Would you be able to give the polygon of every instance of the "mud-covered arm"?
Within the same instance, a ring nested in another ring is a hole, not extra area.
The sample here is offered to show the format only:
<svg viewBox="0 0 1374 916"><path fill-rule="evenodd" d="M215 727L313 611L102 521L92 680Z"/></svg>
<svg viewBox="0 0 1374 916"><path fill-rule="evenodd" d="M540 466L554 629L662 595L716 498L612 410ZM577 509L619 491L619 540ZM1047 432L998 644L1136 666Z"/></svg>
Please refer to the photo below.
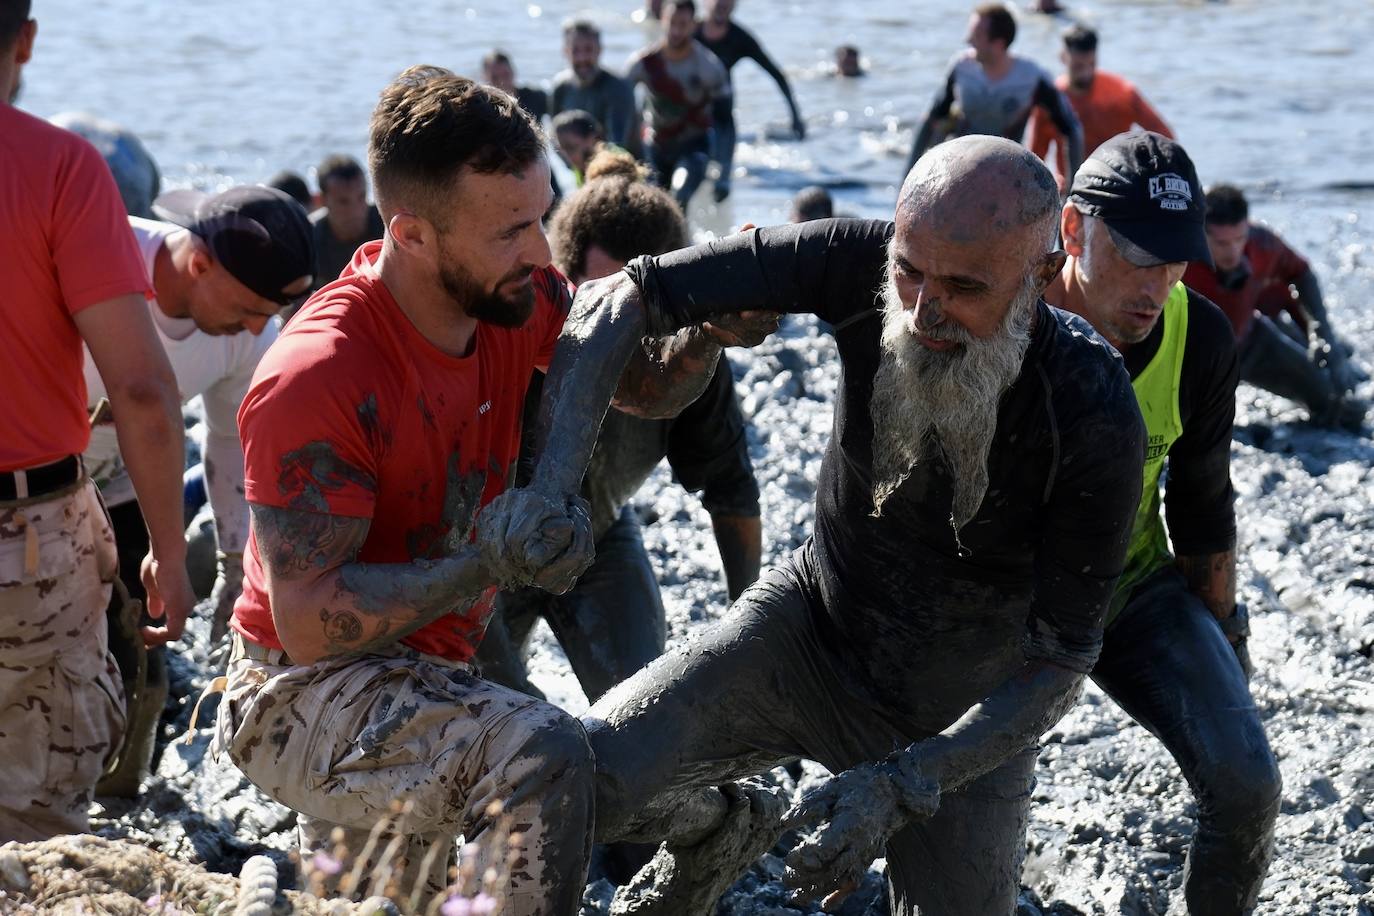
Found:
<svg viewBox="0 0 1374 916"><path fill-rule="evenodd" d="M1104 615L1123 566L1141 493L1145 432L1125 370L1116 361L1105 379L1088 377L1102 372L1100 361L1085 365L1077 375L1060 381L1082 391L1091 408L1070 415L1056 414L1049 379L1044 379L1052 429L1057 429L1059 459L1054 478L1050 481L1045 532L1035 559L1035 578L1023 668L941 734L912 747L922 771L946 792L990 771L1035 740L1071 707L1083 677L1091 671L1101 650Z"/></svg>
<svg viewBox="0 0 1374 916"><path fill-rule="evenodd" d="M438 560L387 564L362 563L356 560L371 526L368 519L253 504L251 508L254 539L264 573L275 628L285 650L297 664L309 664L326 657L365 653L392 644L439 617L472 604L496 578L482 563L476 547L468 545Z"/></svg>
<svg viewBox="0 0 1374 916"><path fill-rule="evenodd" d="M1047 76L1041 79L1037 85L1035 96L1035 103L1048 114L1062 136L1066 145L1067 164L1068 170L1064 177L1069 186L1084 157L1084 137L1082 125L1063 92L1057 89Z"/></svg>
<svg viewBox="0 0 1374 916"><path fill-rule="evenodd" d="M931 106L917 130L913 142L913 146L907 161L903 177L909 172L914 165L931 145L934 138L937 122L949 117L955 100L955 75L952 69L946 79L944 87Z"/></svg>
<svg viewBox="0 0 1374 916"><path fill-rule="evenodd" d="M874 305L892 224L857 220L824 220L793 226L752 230L688 249L632 262L623 273L584 284L579 290L547 373L536 441L542 443L530 487L549 498L578 492L607 407L613 401L633 414L656 415L645 408L665 397L689 404L707 386L720 344L703 342L700 325L745 329L739 343L752 346L760 332L777 327L768 313L811 311L832 322ZM670 339L683 349L672 360L656 356L641 343L645 337ZM757 324L727 322L723 316L759 315ZM704 355L715 345L708 365Z"/></svg>

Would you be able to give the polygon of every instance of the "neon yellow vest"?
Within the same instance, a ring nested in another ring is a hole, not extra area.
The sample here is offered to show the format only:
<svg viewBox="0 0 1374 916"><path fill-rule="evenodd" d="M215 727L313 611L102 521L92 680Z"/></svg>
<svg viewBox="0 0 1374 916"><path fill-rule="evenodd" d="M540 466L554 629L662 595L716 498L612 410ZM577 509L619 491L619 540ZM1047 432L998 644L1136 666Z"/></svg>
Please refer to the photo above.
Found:
<svg viewBox="0 0 1374 916"><path fill-rule="evenodd" d="M1147 433L1142 496L1134 522L1124 570L1108 610L1108 623L1120 611L1133 588L1150 575L1173 560L1161 513L1160 477L1170 449L1183 430L1179 406L1179 386L1187 332L1188 307L1186 287L1180 282L1175 285L1165 302L1162 315L1163 333L1159 348L1150 362L1132 382Z"/></svg>

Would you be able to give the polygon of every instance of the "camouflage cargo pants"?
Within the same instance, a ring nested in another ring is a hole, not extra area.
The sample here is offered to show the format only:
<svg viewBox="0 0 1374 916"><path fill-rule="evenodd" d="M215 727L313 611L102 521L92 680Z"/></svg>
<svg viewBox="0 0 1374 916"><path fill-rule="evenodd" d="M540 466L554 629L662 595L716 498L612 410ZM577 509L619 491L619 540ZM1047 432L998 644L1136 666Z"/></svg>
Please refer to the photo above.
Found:
<svg viewBox="0 0 1374 916"><path fill-rule="evenodd" d="M0 841L28 841L88 830L88 810L94 786L118 746L124 727L124 704L119 672L107 649L107 631L104 616L117 566L113 536L93 482L83 481L65 490L36 499L0 503Z"/></svg>
<svg viewBox="0 0 1374 916"><path fill-rule="evenodd" d="M303 864L340 843L355 857L368 848L369 832L402 802L412 807L398 828L374 842L366 866L370 874L382 849L398 836L392 892L408 896L421 881L426 900L446 887L457 836L479 844L494 835L491 804L500 801L510 834L509 850L486 850L486 857L510 866L503 914L577 914L591 845L593 774L591 754L580 722L555 707L476 677L467 666L397 648L397 654L325 660L309 666L292 665L281 652L246 643L237 635L216 727L215 752L227 751L242 772L271 797L299 812ZM385 879L368 892L382 892Z"/></svg>

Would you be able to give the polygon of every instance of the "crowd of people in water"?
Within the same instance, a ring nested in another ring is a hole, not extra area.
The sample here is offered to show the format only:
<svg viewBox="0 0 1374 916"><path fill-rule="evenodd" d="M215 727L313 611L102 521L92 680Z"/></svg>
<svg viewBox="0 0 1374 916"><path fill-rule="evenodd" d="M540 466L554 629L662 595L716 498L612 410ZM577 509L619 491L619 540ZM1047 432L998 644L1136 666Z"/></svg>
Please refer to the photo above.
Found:
<svg viewBox="0 0 1374 916"><path fill-rule="evenodd" d="M1090 678L1170 749L1198 803L1183 892L1190 913L1251 913L1271 857L1282 786L1249 686L1248 613L1236 599L1236 522L1229 456L1238 381L1300 403L1313 424L1365 436L1364 370L1333 325L1308 260L1250 215L1245 193L1219 176L1205 185L1166 120L1128 78L1098 68L1098 31L1078 23L1063 31L1060 75L1013 51L1020 12L984 2L917 129L892 220L840 219L824 186L798 193L787 225L755 228L692 247L685 213L699 192L725 201L737 176L734 65L749 58L776 81L798 142L808 129L791 82L726 0L651 2L662 34L617 73L603 66L601 28L582 18L562 28L565 68L546 90L519 84L510 55L491 50L474 79L422 64L384 86L369 126L368 161L328 154L309 181L292 171L216 193L163 190L154 157L128 129L85 114L39 119L17 108L21 71L38 44L29 0L0 0L0 231L11 258L0 363L11 394L0 406L0 842L87 832L93 795L136 797L152 766L168 688L166 651L196 607L225 651L213 745L265 793L298 813L301 861L391 848L393 897L426 902L451 892L458 837L477 842L501 820L510 832L503 905L512 913L576 913L591 869L615 883L620 911L699 913L780 840L797 900L838 902L885 856L893 913L1009 914L1015 906L1038 742ZM760 343L788 313L812 313L835 339L843 372L832 434L818 476L814 534L768 571L748 426L723 349ZM663 602L632 499L662 460L708 512L732 606L693 639L669 645ZM526 672L526 643L540 618L552 628L593 708L578 718L546 701ZM788 810L769 772L802 758L825 765L833 778ZM186 521L204 503L213 515L214 577L191 582ZM183 406L198 398L204 437L187 472ZM858 48L835 49L836 78L864 76ZM550 155L573 177L560 187Z"/></svg>

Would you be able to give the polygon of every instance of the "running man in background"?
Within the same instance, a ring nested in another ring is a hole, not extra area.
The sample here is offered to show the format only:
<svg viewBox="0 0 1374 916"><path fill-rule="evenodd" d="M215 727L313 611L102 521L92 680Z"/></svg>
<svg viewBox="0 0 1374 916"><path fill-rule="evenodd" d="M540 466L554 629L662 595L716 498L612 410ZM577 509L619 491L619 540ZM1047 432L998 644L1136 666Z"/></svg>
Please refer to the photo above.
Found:
<svg viewBox="0 0 1374 916"><path fill-rule="evenodd" d="M141 565L151 613L165 625L143 628L148 646L178 638L194 599L185 563L181 491L184 445L175 381L144 302L149 286L116 183L100 154L85 139L14 108L22 68L31 59L37 28L28 0L0 0L0 247L6 254L4 301L6 328L0 342L0 575L0 842L37 840L88 830L88 808L96 782L117 751L126 722L118 666L109 651L105 613L119 568L114 538L95 485L87 476L81 458L91 438L81 360L83 339L104 378L134 489L144 503L151 549Z"/></svg>
<svg viewBox="0 0 1374 916"><path fill-rule="evenodd" d="M646 419L608 410L583 482L582 494L589 504L597 557L571 591L559 596L534 588L501 594L499 611L477 656L485 677L539 695L529 683L521 651L532 627L541 615L551 626L588 698L592 701L664 652L666 633L664 606L631 499L665 457L682 488L700 493L712 524L731 602L759 577L762 549L759 492L748 450L747 431L728 361L722 355L704 393L673 419ZM617 273L636 256L672 251L688 245L687 223L670 195L641 181L635 160L623 153L598 155L591 168L594 177L558 207L548 226L555 264L576 284ZM525 431L532 431L543 386L542 374L536 374L527 396Z"/></svg>
<svg viewBox="0 0 1374 916"><path fill-rule="evenodd" d="M1071 258L1046 293L1046 301L1084 316L1123 356L1147 430L1145 481L1123 572L1109 608L1102 653L1092 671L1093 680L1127 712L1167 746L1196 797L1198 822L1183 873L1188 913L1236 916L1253 911L1270 860L1282 778L1249 689L1248 616L1236 599L1236 524L1229 464L1238 367L1229 323L1219 309L1180 281L1189 260L1207 261L1202 189L1186 151L1163 135L1137 132L1107 140L1081 167L1061 216L1061 238Z"/></svg>
<svg viewBox="0 0 1374 916"><path fill-rule="evenodd" d="M694 37L696 10L693 0L669 0L662 5L663 39L640 52L631 60L626 77L631 83L645 85L644 109L646 159L656 172L656 181L667 190L672 188L676 170L682 166L686 177L673 193L683 211L704 179L710 156L713 107L716 101L730 93L729 76L722 62Z"/></svg>
<svg viewBox="0 0 1374 916"><path fill-rule="evenodd" d="M1082 127L1084 154L1090 154L1108 139L1137 127L1170 138L1174 136L1169 127L1133 84L1120 76L1097 68L1098 34L1084 25L1076 25L1064 33L1061 57L1067 71L1056 78L1055 86L1066 95ZM1027 144L1036 155L1052 163L1062 192L1066 192L1070 186L1067 141L1044 108L1036 108L1030 121ZM1054 160L1049 158L1051 144L1055 147Z"/></svg>
<svg viewBox="0 0 1374 916"><path fill-rule="evenodd" d="M368 202L366 176L361 165L349 155L335 154L325 158L317 168L317 181L320 192L320 209L311 214L316 262L311 272L314 276L314 290L336 279L351 260L358 247L369 241L380 239L386 230L377 208Z"/></svg>
<svg viewBox="0 0 1374 916"><path fill-rule="evenodd" d="M798 141L805 138L805 126L786 76L764 50L756 38L732 19L736 0L706 0L706 18L696 27L695 38L717 56L729 76L740 59L750 59L757 63L777 84L790 110L793 134ZM718 163L720 174L714 185L714 199L718 202L724 201L730 194L736 135L734 113L735 95L732 88L730 94L715 99L712 112L714 131L713 159Z"/></svg>
<svg viewBox="0 0 1374 916"><path fill-rule="evenodd" d="M948 137L975 134L995 135L1021 142L1034 108L1042 109L1066 138L1069 175L1083 159L1083 129L1067 100L1055 86L1050 75L1035 63L1008 51L1016 36L1016 22L1011 12L1001 4L989 3L976 7L970 18L967 40L971 48L955 56L944 85L917 132L907 167L908 171L930 146Z"/></svg>
<svg viewBox="0 0 1374 916"><path fill-rule="evenodd" d="M1217 303L1230 319L1239 349L1240 380L1305 405L1314 424L1360 430L1367 405L1351 394L1360 377L1348 358L1348 346L1336 335L1326 309L1319 284L1307 261L1268 227L1250 222L1248 203L1242 191L1231 185L1216 185L1207 192L1206 230L1212 265L1197 260L1189 266L1183 281Z"/></svg>
<svg viewBox="0 0 1374 916"><path fill-rule="evenodd" d="M159 199L155 207L178 222L128 219L152 295L144 304L173 373L181 402L202 397L206 431L203 455L207 494L214 515L218 572L211 593L212 641L223 636L242 586L243 556L249 532L243 460L236 415L260 358L277 338L276 312L308 293L315 262L310 226L305 211L283 192L255 185L234 188L212 197L194 192L174 192ZM167 693L165 652L151 649L142 660L135 628L121 625L122 602L113 602L110 609L111 650L120 664L127 691L138 684L137 670L146 670L143 696L128 695L129 720L118 770L101 783L101 794L134 795L153 752L153 737ZM149 548L148 530L119 446L120 416L94 426L84 460L108 507L125 587L132 598L145 599L137 565ZM83 369L91 414L109 389L89 352Z"/></svg>
<svg viewBox="0 0 1374 916"><path fill-rule="evenodd" d="M595 24L586 20L576 20L565 25L563 32L563 53L570 67L555 76L549 112L556 120L558 115L573 110L586 111L600 124L606 138L615 144L633 151L637 145L638 114L636 110L634 88L630 83L601 66L600 59L602 51L601 32Z"/></svg>

